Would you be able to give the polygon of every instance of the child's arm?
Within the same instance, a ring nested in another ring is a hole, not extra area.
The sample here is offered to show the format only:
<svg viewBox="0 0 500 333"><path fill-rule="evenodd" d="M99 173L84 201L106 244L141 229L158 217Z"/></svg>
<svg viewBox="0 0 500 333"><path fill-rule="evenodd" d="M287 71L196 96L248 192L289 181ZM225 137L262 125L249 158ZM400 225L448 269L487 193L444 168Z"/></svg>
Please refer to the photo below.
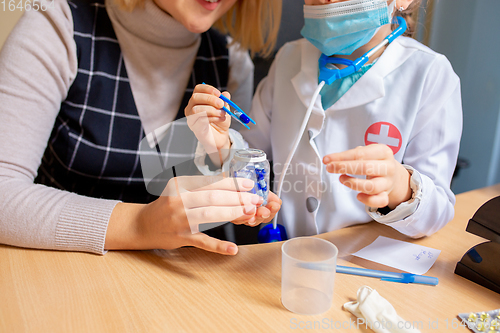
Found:
<svg viewBox="0 0 500 333"><path fill-rule="evenodd" d="M192 96L184 112L188 118L188 124L209 155L211 160L215 165L220 166L224 164L229 156L230 149L232 145L230 138L230 128L231 117L225 113L222 109L224 102L218 97L221 93L215 88L206 84L196 85ZM274 193L269 192L268 202L266 206L258 207L254 218L243 223L253 226L263 223L267 223L271 221L279 210L281 206L281 200ZM240 136L236 145L246 144ZM224 96L230 98L229 92L223 92ZM240 134L233 132L233 137Z"/></svg>
<svg viewBox="0 0 500 333"><path fill-rule="evenodd" d="M426 75L425 84L421 89L418 113L414 121L411 135L406 146L402 161L396 169L402 171L400 166L411 172L410 185L412 186L411 199L400 203L394 210L385 214L371 208L366 209L374 219L381 223L387 224L402 233L412 237L419 237L430 235L443 227L453 218L455 198L450 186L458 155L462 126L462 110L459 78L453 71L451 65L444 56L438 56L432 64ZM366 186L366 190L357 197L369 201L373 207L382 207L387 202L390 207L404 198L404 189L408 187L408 182L404 177L400 179L398 175L404 176L404 172L397 171L393 173L390 167L397 164L378 161L371 166L389 167L385 176L381 174L364 182L341 176L341 181L345 182L349 181L359 187ZM327 155L332 160L338 160L328 170L339 171L339 165L345 167L349 166L349 171L340 171L349 173L356 166L367 166L369 161L361 161L358 154L358 160L338 161L345 153ZM358 150L365 153L369 150L376 149L368 146ZM386 196L381 190L390 190ZM367 190L373 185L374 189Z"/></svg>

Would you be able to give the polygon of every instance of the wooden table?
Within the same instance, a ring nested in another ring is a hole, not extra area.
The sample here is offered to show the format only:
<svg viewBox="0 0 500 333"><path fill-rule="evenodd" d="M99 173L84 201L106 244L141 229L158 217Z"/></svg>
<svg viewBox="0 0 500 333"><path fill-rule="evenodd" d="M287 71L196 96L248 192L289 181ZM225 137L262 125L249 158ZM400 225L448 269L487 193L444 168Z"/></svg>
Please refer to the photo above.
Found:
<svg viewBox="0 0 500 333"><path fill-rule="evenodd" d="M439 286L411 285L380 281L374 278L337 274L332 308L322 315L312 316L297 315L285 310L280 301L281 257L281 243L241 246L238 255L233 257L217 255L192 248L187 248L171 251L124 251L110 252L104 256L78 253L24 249L0 245L0 332L267 332L310 331L314 325L322 331L346 331L348 326L353 331L372 332L363 326L356 328L356 318L342 308L343 303L355 299L358 288L366 284L375 289L395 307L399 315L423 332L469 331L458 324L457 313L500 309L500 295L454 274L455 265L469 248L485 240L464 231L468 221L479 207L489 199L500 194L500 184L495 186L457 195L456 216L446 227L431 237L412 240L385 226L375 223L351 227L317 236L335 243L340 251L338 263L378 269L388 268L348 255L369 244L380 235L443 250L427 275L439 277Z"/></svg>

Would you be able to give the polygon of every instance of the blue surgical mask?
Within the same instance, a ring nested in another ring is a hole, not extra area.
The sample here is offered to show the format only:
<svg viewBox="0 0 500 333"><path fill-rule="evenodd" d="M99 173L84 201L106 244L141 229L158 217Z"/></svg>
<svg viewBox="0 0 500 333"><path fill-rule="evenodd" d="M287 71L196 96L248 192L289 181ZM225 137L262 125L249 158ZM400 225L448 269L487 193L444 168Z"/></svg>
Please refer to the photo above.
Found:
<svg viewBox="0 0 500 333"><path fill-rule="evenodd" d="M368 43L374 36L380 27L390 23L396 0L392 1L389 8L387 4L387 0L350 0L346 1L324 5L318 5L312 6L304 5L304 10L305 24L301 32L302 36L307 39L323 53L328 56L335 55L350 55L358 48Z"/></svg>

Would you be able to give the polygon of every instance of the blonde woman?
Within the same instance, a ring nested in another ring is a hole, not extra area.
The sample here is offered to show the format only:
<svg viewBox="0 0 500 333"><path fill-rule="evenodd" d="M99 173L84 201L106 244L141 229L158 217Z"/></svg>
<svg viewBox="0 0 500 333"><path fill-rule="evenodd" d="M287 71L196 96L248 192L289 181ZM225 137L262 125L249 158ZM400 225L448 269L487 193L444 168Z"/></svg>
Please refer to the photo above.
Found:
<svg viewBox="0 0 500 333"><path fill-rule="evenodd" d="M199 233L192 233L187 220L190 215L197 223L225 221L252 224L269 221L280 207L280 201L275 196L266 207L258 207L261 202L254 194L237 192L234 182L221 181L198 190L191 183L174 182L187 190L188 197L170 196L152 197L145 189L138 153L140 142L148 133L182 116L194 86L204 81L231 93L234 101L248 109L251 100L253 65L247 52L267 54L273 49L277 33L281 8L280 1L256 0L122 0L71 1L56 0L45 10L25 12L0 52L0 220L0 243L23 247L103 253L113 249L169 249L184 246L193 246L224 254L237 254L236 244L221 241ZM211 28L215 23L222 33L231 33L231 40ZM252 185L240 180L240 191Z"/></svg>

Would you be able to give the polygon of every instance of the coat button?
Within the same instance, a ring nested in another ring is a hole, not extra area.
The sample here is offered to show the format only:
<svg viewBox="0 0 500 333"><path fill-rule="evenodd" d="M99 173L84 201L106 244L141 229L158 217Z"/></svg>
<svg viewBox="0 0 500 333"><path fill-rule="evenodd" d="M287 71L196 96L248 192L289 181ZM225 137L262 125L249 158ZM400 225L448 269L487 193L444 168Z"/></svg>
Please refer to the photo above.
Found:
<svg viewBox="0 0 500 333"><path fill-rule="evenodd" d="M318 200L314 197L308 197L306 200L306 206L308 211L312 213L313 212L317 209L318 205Z"/></svg>
<svg viewBox="0 0 500 333"><path fill-rule="evenodd" d="M311 140L313 137L313 131L312 130L308 130L309 139Z"/></svg>

